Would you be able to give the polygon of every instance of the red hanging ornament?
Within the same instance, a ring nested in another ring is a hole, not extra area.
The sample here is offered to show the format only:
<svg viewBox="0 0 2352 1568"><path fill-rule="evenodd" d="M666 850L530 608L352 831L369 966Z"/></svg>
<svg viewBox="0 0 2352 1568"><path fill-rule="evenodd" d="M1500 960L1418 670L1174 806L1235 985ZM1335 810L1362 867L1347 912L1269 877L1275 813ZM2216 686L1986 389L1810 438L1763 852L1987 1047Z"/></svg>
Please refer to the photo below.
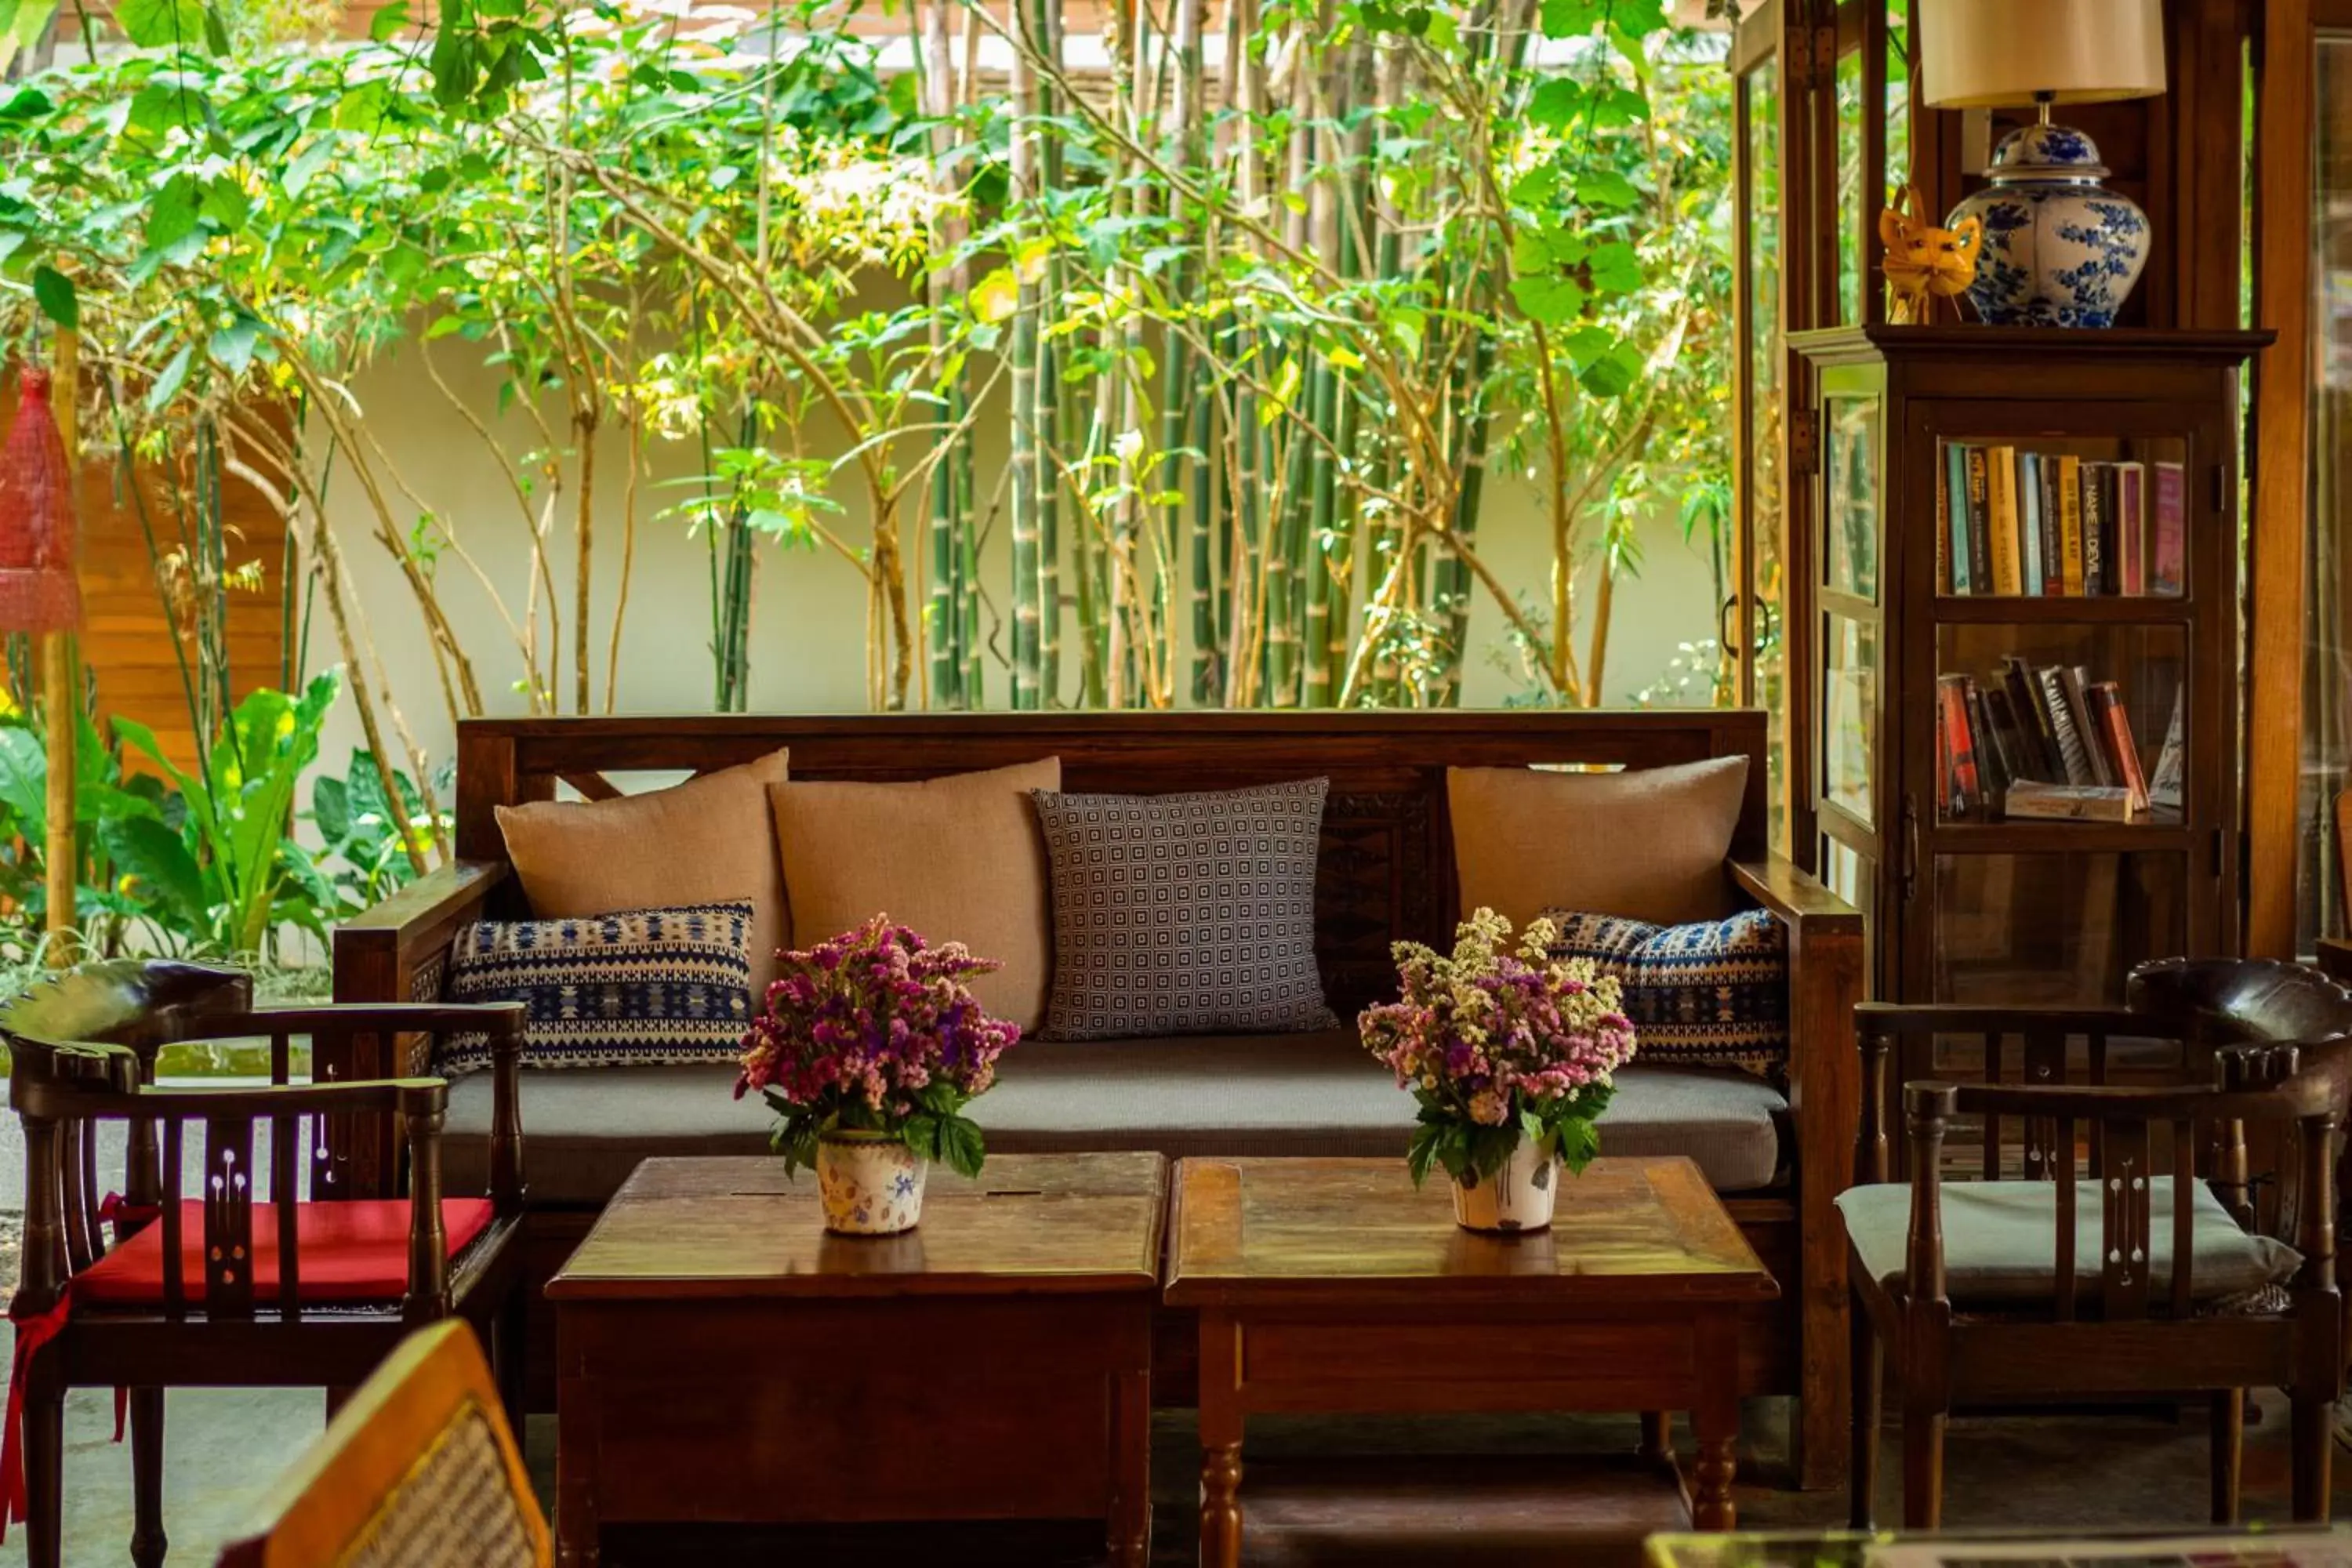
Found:
<svg viewBox="0 0 2352 1568"><path fill-rule="evenodd" d="M27 369L22 373L20 403L0 457L0 632L50 632L71 629L81 624L82 607L77 573L71 468L50 400L51 376L46 369Z"/></svg>

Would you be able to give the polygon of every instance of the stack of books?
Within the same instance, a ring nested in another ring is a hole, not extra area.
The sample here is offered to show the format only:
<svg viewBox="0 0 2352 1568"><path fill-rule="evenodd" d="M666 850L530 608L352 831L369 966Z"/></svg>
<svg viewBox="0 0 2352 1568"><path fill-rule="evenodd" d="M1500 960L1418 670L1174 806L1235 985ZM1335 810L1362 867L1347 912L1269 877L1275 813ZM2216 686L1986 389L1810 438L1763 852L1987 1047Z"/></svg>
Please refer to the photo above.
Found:
<svg viewBox="0 0 2352 1568"><path fill-rule="evenodd" d="M2144 773L2130 718L2116 681L2093 679L2082 667L2055 665L2034 668L2020 657L2003 658L2000 675L1980 683L1974 675L1954 673L1938 676L1938 750L1944 820L1992 816L2127 821L2158 809L2178 814L2181 806L2182 711L2177 700L2155 771Z"/></svg>
<svg viewBox="0 0 2352 1568"><path fill-rule="evenodd" d="M2001 445L1985 446L1944 442L1937 494L1937 577L1945 594L2019 596L2178 596L2185 591L2186 471L2180 462L2098 461Z"/></svg>

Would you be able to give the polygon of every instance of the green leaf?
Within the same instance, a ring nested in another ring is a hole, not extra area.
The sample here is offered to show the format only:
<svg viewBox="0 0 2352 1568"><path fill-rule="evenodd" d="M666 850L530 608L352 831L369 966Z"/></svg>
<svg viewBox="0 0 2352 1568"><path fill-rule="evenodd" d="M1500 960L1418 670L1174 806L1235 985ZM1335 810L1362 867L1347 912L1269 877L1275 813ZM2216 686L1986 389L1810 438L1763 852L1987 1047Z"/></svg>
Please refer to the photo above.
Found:
<svg viewBox="0 0 2352 1568"><path fill-rule="evenodd" d="M1574 319L1583 307L1584 292L1574 282L1555 277L1540 276L1515 278L1510 285L1514 301L1528 318L1545 325L1556 325Z"/></svg>
<svg viewBox="0 0 2352 1568"><path fill-rule="evenodd" d="M1576 194L1578 201L1587 206L1612 210L1623 210L1638 206L1643 199L1642 192L1626 177L1613 171L1597 170L1584 175L1577 182Z"/></svg>
<svg viewBox="0 0 2352 1568"><path fill-rule="evenodd" d="M186 930L207 931L213 923L210 902L202 870L182 837L155 818L128 817L100 825L100 838L115 865L141 883L139 890L171 912L173 922Z"/></svg>
<svg viewBox="0 0 2352 1568"><path fill-rule="evenodd" d="M213 358L233 375L241 375L250 365L260 336L261 324L251 317L240 315L236 321L215 332L209 342L209 350Z"/></svg>
<svg viewBox="0 0 2352 1568"><path fill-rule="evenodd" d="M205 7L198 0L121 0L114 11L114 19L132 43L143 48L192 45L204 38L206 31Z"/></svg>
<svg viewBox="0 0 2352 1568"><path fill-rule="evenodd" d="M336 135L331 130L317 135L288 165L281 178L288 197L299 198L315 175L333 159L337 149Z"/></svg>
<svg viewBox="0 0 2352 1568"><path fill-rule="evenodd" d="M145 402L150 412L159 411L169 404L184 384L191 366L193 345L183 344L159 374L148 392Z"/></svg>
<svg viewBox="0 0 2352 1568"><path fill-rule="evenodd" d="M78 330L79 323L79 298L73 280L47 263L33 268L32 280L35 296L42 314L55 325L68 330Z"/></svg>
<svg viewBox="0 0 2352 1568"><path fill-rule="evenodd" d="M1640 288L1643 279L1638 254L1632 245L1618 240L1594 247L1586 258L1591 287L1600 293L1629 293Z"/></svg>
<svg viewBox="0 0 2352 1568"><path fill-rule="evenodd" d="M1570 78L1552 77L1542 81L1529 99L1526 115L1530 123L1541 128L1558 131L1568 129L1585 109L1591 96L1581 83Z"/></svg>
<svg viewBox="0 0 2352 1568"><path fill-rule="evenodd" d="M376 11L371 21L369 30L371 41L381 44L387 42L408 26L408 0L391 0Z"/></svg>
<svg viewBox="0 0 2352 1568"><path fill-rule="evenodd" d="M231 51L231 43L225 22L216 4L205 4L202 14L203 34L206 49L215 57L226 57Z"/></svg>
<svg viewBox="0 0 2352 1568"><path fill-rule="evenodd" d="M970 1178L979 1176L984 1162L984 1137L978 1124L961 1115L939 1118L939 1158L959 1173Z"/></svg>
<svg viewBox="0 0 2352 1568"><path fill-rule="evenodd" d="M323 838L331 846L338 845L351 837L352 822L349 790L344 781L331 776L322 776L313 784L312 816Z"/></svg>
<svg viewBox="0 0 2352 1568"><path fill-rule="evenodd" d="M149 250L159 253L169 251L195 234L199 221L199 189L193 176L184 172L173 174L158 193L149 211L144 235Z"/></svg>
<svg viewBox="0 0 2352 1568"><path fill-rule="evenodd" d="M1593 1121L1582 1116L1575 1116L1562 1120L1553 1124L1552 1136L1562 1162L1570 1173L1580 1174L1600 1152L1600 1135Z"/></svg>

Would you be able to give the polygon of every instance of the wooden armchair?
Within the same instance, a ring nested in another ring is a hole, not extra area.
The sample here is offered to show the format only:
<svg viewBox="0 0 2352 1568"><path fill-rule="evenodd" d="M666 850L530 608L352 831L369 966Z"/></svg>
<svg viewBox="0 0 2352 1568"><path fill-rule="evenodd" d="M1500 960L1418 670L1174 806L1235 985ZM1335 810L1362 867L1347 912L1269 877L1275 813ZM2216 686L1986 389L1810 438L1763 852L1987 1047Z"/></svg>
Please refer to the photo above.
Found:
<svg viewBox="0 0 2352 1568"><path fill-rule="evenodd" d="M134 1484L133 1562L145 1568L163 1563L166 1542L161 1517L163 1390L173 1385L353 1387L416 1325L457 1316L496 1339L510 1392L520 1367L518 1230L524 1200L518 1083L524 1013L519 1005L252 1007L248 979L236 971L177 963L114 961L88 965L37 987L0 1014L0 1030L14 1055L9 1092L25 1133L26 1207L21 1283L10 1308L16 1342L0 1471L0 1522L24 1518L31 1568L58 1564L64 1394L70 1386L115 1386L131 1427ZM322 1058L328 1042L395 1032L488 1035L498 1073L494 1172L488 1198L443 1198L438 1142L447 1088L440 1079L290 1084L292 1038L307 1035ZM411 1195L337 1201L351 1184L335 1158L334 1123L392 1113L404 1130ZM267 1088L155 1088L156 1054L164 1044L257 1037L268 1039L272 1081ZM100 1197L100 1127L109 1121L126 1124L121 1186ZM184 1195L183 1171L189 1128L203 1131L201 1196ZM257 1204L256 1125L267 1128L268 1199Z"/></svg>
<svg viewBox="0 0 2352 1568"><path fill-rule="evenodd" d="M1854 1300L1852 1520L1868 1529L1874 1510L1884 1355L1902 1382L1905 1527L1940 1526L1945 1422L1958 1405L2208 1392L2213 1410L2212 1515L2221 1523L2236 1520L2245 1388L2283 1386L2293 1404L2293 1509L2298 1520L2327 1517L2332 1404L2344 1389L2344 1327L2336 1272L2336 1167L2352 1048L2352 995L2307 969L2263 963L2167 961L2136 973L2126 1010L1864 1005L1855 1011L1864 1089L1856 1186L1840 1197ZM1982 1083L1908 1082L1904 1088L1906 1181L1890 1184L1886 1056L1924 1048L1939 1035L1982 1042ZM1948 1140L1957 1116L1978 1118L1977 1181L1948 1181ZM2249 1147L2284 1150L2274 1190L2249 1173ZM2088 1083L2068 1083L2070 1056L2085 1065ZM2021 1132L2021 1145L2003 1142L2004 1122Z"/></svg>
<svg viewBox="0 0 2352 1568"><path fill-rule="evenodd" d="M552 1540L476 1339L461 1321L447 1321L414 1332L338 1413L321 1441L284 1477L259 1508L256 1520L223 1548L217 1568L442 1568L461 1562L476 1568L543 1568L552 1561Z"/></svg>

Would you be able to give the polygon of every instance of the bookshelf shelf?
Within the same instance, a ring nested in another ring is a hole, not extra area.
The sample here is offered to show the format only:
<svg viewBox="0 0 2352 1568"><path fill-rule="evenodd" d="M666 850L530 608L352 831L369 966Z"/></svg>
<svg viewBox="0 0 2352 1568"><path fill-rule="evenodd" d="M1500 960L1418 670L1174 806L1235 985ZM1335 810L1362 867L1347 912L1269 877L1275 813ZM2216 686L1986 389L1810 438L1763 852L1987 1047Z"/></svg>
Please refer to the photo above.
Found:
<svg viewBox="0 0 2352 1568"><path fill-rule="evenodd" d="M1811 367L1815 403L1798 452L1808 509L1801 636L1791 647L1815 736L1814 865L1869 917L1873 994L1894 1001L2118 1001L2133 963L2173 952L2228 953L2238 949L2235 434L2240 366L2264 334L1875 327L1793 334Z"/></svg>
<svg viewBox="0 0 2352 1568"><path fill-rule="evenodd" d="M2188 625L2194 621L2199 610L2189 598L2152 596L2085 598L1980 595L1937 595L1930 609L1937 622L1984 624L2066 624Z"/></svg>

